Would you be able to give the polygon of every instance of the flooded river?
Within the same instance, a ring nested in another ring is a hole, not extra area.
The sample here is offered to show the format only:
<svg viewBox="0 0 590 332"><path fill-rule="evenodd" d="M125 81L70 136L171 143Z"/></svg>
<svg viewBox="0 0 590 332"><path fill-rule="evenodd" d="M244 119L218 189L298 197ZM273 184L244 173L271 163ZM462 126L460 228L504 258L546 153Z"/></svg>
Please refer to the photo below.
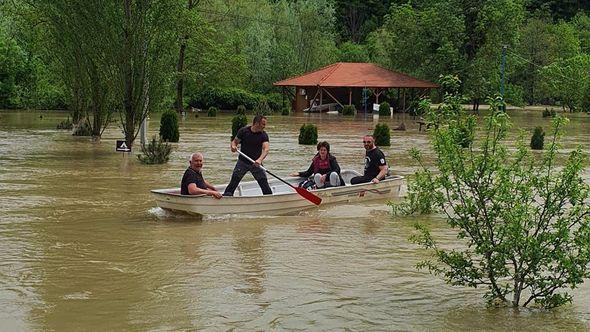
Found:
<svg viewBox="0 0 590 332"><path fill-rule="evenodd" d="M590 282L573 291L575 303L549 312L532 309L487 308L481 296L485 291L453 287L413 266L426 254L407 241L416 219L393 217L384 202L326 207L291 216L204 218L170 214L156 207L148 190L178 186L190 152L199 151L205 154L204 176L214 184L227 183L236 158L229 152L230 115L213 118L188 116L180 121L181 142L176 144L169 164L146 167L132 157L115 152L115 140L123 137L116 124L108 128L99 143L54 128L67 115L61 112L0 112L0 312L0 331L41 330L53 331L114 330L136 331L187 330L211 331L240 330L330 330L367 331L412 330L590 330ZM271 116L267 128L271 141L271 153L265 163L272 172L283 175L306 168L316 148L296 144L300 124L317 123L320 140L328 140L342 167L360 170L364 152L360 138L374 126L372 118L343 119L335 115L289 117ZM427 135L408 117L405 121L409 131L392 133L392 146L383 149L395 173L409 175L415 169L407 153L411 147L427 147ZM578 113L567 128L564 152L581 143L590 153L590 116ZM541 118L540 112L513 111L514 131L542 125L547 129L550 120ZM454 234L441 219L433 216L422 219L443 242L454 242ZM159 118L150 119L150 135L158 132ZM383 120L395 128L402 118ZM590 180L588 168L584 176Z"/></svg>

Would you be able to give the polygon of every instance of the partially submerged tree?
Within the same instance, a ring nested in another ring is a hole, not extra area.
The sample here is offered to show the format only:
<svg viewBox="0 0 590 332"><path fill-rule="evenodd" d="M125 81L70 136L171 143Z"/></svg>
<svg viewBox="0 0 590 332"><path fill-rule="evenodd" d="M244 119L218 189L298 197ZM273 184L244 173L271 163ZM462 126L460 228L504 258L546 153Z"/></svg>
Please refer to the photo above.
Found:
<svg viewBox="0 0 590 332"><path fill-rule="evenodd" d="M444 278L449 284L473 287L487 287L485 298L491 303L510 302L512 306L527 306L534 304L546 308L552 308L571 301L572 296L563 290L576 287L589 277L590 248L590 186L581 177L587 159L581 148L572 151L562 166L558 165L558 139L567 120L557 116L553 121L553 127L543 157L539 158L532 154L522 136L515 149L509 149L504 142L510 122L507 114L498 110L500 102L492 102L492 114L486 119L480 144L472 144L465 148L456 141L456 121L442 122L432 131L432 145L437 157L434 171L426 167L417 149L411 154L422 167L416 174L416 181L410 186L409 199L393 208L395 213L429 213L436 210L444 212L448 224L458 231L457 237L465 246L449 250L440 246L423 225L417 225L418 233L412 239L432 252L432 258L421 262L418 266Z"/></svg>

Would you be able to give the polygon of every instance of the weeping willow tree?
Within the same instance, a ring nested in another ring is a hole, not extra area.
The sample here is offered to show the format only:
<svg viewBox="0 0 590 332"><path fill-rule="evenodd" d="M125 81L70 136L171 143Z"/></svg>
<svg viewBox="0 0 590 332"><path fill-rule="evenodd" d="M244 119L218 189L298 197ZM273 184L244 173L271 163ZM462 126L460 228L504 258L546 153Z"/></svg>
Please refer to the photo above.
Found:
<svg viewBox="0 0 590 332"><path fill-rule="evenodd" d="M30 4L31 18L36 21L31 25L44 32L45 50L48 56L57 66L59 73L69 92L70 106L74 119L86 120L91 128L92 136L99 138L112 119L112 115L118 111L127 144L131 147L139 131L139 126L149 112L161 103L168 86L173 67L171 56L174 50L177 27L172 22L180 1L126 0L40 0Z"/></svg>
<svg viewBox="0 0 590 332"><path fill-rule="evenodd" d="M106 46L112 38L113 32L107 21L103 19L111 9L100 1L57 1L41 0L30 5L28 14L33 24L42 35L43 47L45 54L54 65L68 92L68 102L73 120L77 123L83 121L87 123L93 137L99 138L111 120L113 109L114 95L112 89L113 79L109 72L109 66L112 66L110 48Z"/></svg>

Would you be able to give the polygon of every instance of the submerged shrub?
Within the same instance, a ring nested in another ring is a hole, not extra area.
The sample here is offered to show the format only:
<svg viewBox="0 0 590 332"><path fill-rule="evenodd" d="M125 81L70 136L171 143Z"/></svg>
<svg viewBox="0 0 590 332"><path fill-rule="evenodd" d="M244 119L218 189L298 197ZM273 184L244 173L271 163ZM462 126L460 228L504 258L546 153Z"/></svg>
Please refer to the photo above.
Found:
<svg viewBox="0 0 590 332"><path fill-rule="evenodd" d="M356 114L356 110L354 106L352 105L345 105L342 110L342 114L346 116L353 116Z"/></svg>
<svg viewBox="0 0 590 332"><path fill-rule="evenodd" d="M387 102L382 102L379 107L379 115L382 116L389 116L391 115L390 104Z"/></svg>
<svg viewBox="0 0 590 332"><path fill-rule="evenodd" d="M57 125L57 129L69 130L73 129L73 124L70 120L69 115L67 119L62 121Z"/></svg>
<svg viewBox="0 0 590 332"><path fill-rule="evenodd" d="M72 134L74 136L92 136L92 129L90 125L87 121L84 120L79 122L77 126L75 126L74 131Z"/></svg>
<svg viewBox="0 0 590 332"><path fill-rule="evenodd" d="M237 134L237 131L241 128L247 125L247 118L246 116L242 114L238 114L232 118L232 131L231 140L233 140Z"/></svg>
<svg viewBox="0 0 590 332"><path fill-rule="evenodd" d="M175 110L168 110L163 112L161 119L160 124L159 134L162 140L169 142L179 142L179 137L178 116Z"/></svg>
<svg viewBox="0 0 590 332"><path fill-rule="evenodd" d="M281 115L286 116L290 115L290 107L284 107L281 112Z"/></svg>
<svg viewBox="0 0 590 332"><path fill-rule="evenodd" d="M136 155L139 161L145 164L162 164L168 162L172 147L171 145L161 139L157 139L155 135L146 147L146 145L141 143L141 150L143 154Z"/></svg>
<svg viewBox="0 0 590 332"><path fill-rule="evenodd" d="M542 114L542 116L543 118L548 117L554 117L556 116L556 112L552 107L550 110L546 108L545 109Z"/></svg>
<svg viewBox="0 0 590 332"><path fill-rule="evenodd" d="M303 124L300 129L300 133L299 135L298 142L299 144L308 145L313 145L317 144L318 133L317 128L314 124Z"/></svg>
<svg viewBox="0 0 590 332"><path fill-rule="evenodd" d="M542 150L544 146L544 138L545 134L542 127L539 126L534 128L533 135L532 134L530 145L531 149L536 150Z"/></svg>
<svg viewBox="0 0 590 332"><path fill-rule="evenodd" d="M237 107L236 114L239 115L245 115L246 113L246 107L244 105L240 105Z"/></svg>
<svg viewBox="0 0 590 332"><path fill-rule="evenodd" d="M213 106L209 108L207 114L208 117L216 117L218 112L218 108Z"/></svg>
<svg viewBox="0 0 590 332"><path fill-rule="evenodd" d="M390 129L388 125L384 123L378 123L375 127L374 129L373 136L375 140L375 145L380 146L390 146Z"/></svg>

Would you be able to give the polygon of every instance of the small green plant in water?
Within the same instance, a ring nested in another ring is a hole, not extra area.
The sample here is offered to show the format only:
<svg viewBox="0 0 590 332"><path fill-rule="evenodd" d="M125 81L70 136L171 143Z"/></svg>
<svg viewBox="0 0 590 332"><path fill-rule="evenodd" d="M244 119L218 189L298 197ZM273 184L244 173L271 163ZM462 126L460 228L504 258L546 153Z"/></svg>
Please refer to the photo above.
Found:
<svg viewBox="0 0 590 332"><path fill-rule="evenodd" d="M179 142L179 135L178 116L177 112L173 110L167 110L162 113L160 124L159 134L160 138L164 141L171 142Z"/></svg>
<svg viewBox="0 0 590 332"><path fill-rule="evenodd" d="M351 105L345 105L342 110L342 114L345 116L353 116L357 113L356 112L355 106Z"/></svg>
<svg viewBox="0 0 590 332"><path fill-rule="evenodd" d="M232 118L232 131L231 140L233 140L237 134L238 130L243 127L247 125L247 119L246 115L240 114L238 114Z"/></svg>
<svg viewBox="0 0 590 332"><path fill-rule="evenodd" d="M172 146L166 142L160 139L158 139L154 136L150 142L146 145L141 143L141 150L143 154L136 155L139 161L145 164L161 164L165 163L169 161L169 157L172 149Z"/></svg>
<svg viewBox="0 0 590 332"><path fill-rule="evenodd" d="M450 113L445 117L433 113L430 118L440 120L430 133L432 148L436 157L434 166L423 163L420 152L414 149L411 155L417 161L419 168L409 189L408 198L403 203L393 205L393 213L408 214L442 212L449 226L456 230L458 243L451 249L441 246L424 225L418 224L411 240L429 250L432 256L416 265L444 278L451 285L488 288L485 297L491 304L510 303L513 307L534 305L545 308L553 308L572 301L572 295L566 292L567 288L575 288L589 278L590 248L590 186L581 176L588 159L581 147L576 148L561 165L556 165L558 153L558 138L568 120L558 116L553 119L550 144L544 151L544 158L538 158L531 152L522 133L515 150L505 143L510 123L508 115L500 110L501 102L491 100L491 116L486 118L477 148L472 145L464 148L457 144L455 133L458 122Z"/></svg>
<svg viewBox="0 0 590 332"><path fill-rule="evenodd" d="M391 145L390 140L390 129L388 125L384 123L378 123L375 127L374 129L373 136L375 140L375 145L380 146L389 146Z"/></svg>
<svg viewBox="0 0 590 332"><path fill-rule="evenodd" d="M303 124L300 128L300 133L298 139L299 144L308 145L313 145L317 144L318 133L317 128L314 124Z"/></svg>
<svg viewBox="0 0 590 332"><path fill-rule="evenodd" d="M287 106L283 108L281 112L281 115L286 116L290 115L290 107Z"/></svg>
<svg viewBox="0 0 590 332"><path fill-rule="evenodd" d="M391 114L390 104L387 102L382 102L379 107L379 115L382 116L390 116Z"/></svg>
<svg viewBox="0 0 590 332"><path fill-rule="evenodd" d="M536 150L542 150L544 146L544 142L545 132L544 132L542 127L538 126L540 127L535 127L531 138L530 145L531 149Z"/></svg>
<svg viewBox="0 0 590 332"><path fill-rule="evenodd" d="M210 117L216 117L218 113L218 108L213 106L212 106L208 109L207 116Z"/></svg>

